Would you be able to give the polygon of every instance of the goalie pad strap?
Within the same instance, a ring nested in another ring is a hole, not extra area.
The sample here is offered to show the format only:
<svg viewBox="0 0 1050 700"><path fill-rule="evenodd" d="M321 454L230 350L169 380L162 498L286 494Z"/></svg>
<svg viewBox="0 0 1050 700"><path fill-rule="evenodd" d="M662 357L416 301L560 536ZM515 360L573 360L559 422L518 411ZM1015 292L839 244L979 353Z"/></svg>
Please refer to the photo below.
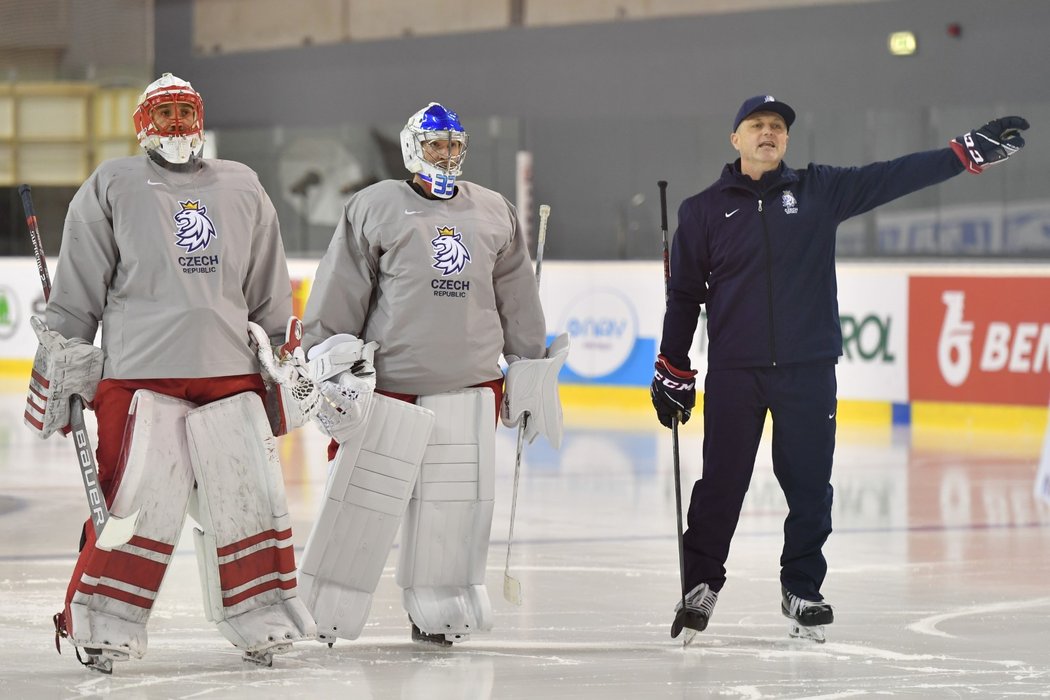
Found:
<svg viewBox="0 0 1050 700"><path fill-rule="evenodd" d="M373 593L378 583L413 488L434 421L432 411L411 404L376 394L367 421L358 426L336 453L320 514L307 542L300 569L300 586L303 599L316 620L320 641L329 641L339 637L356 640L362 630L371 607Z"/></svg>
<svg viewBox="0 0 1050 700"><path fill-rule="evenodd" d="M75 645L116 651L138 658L145 654L147 642L146 625L156 596L181 533L193 481L185 433L176 428L187 413L195 407L192 403L144 390L135 391L130 404L124 439L125 448L118 472L122 474L112 502L111 512L118 517L126 517L138 511L134 533L128 543L106 552L91 545L69 607L70 632Z"/></svg>
<svg viewBox="0 0 1050 700"><path fill-rule="evenodd" d="M259 397L251 393L243 393L191 410L186 417L190 456L197 483L195 518L200 526L194 533L206 612L225 637L237 647L249 651L259 651L315 636L313 621L297 596L290 524L276 443Z"/></svg>

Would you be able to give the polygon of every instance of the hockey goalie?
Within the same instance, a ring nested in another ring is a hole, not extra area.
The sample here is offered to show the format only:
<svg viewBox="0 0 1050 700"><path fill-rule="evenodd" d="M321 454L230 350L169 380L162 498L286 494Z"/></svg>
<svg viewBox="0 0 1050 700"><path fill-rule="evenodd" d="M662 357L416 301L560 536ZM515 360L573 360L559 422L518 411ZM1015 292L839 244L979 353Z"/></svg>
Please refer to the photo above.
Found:
<svg viewBox="0 0 1050 700"><path fill-rule="evenodd" d="M254 172L237 162L202 159L204 107L200 95L185 81L166 73L145 89L133 116L144 155L104 161L75 194L66 217L60 261L46 310L46 323L35 323L40 342L27 401L26 424L43 438L63 429L69 419L69 397L75 393L91 403L98 421L98 479L112 515L124 518L137 513L130 541L110 549L96 545L93 528L85 525L80 552L61 613L55 614L56 639L69 638L83 664L109 674L115 661L143 657L147 648L147 624L188 513L192 521L206 615L249 661L270 666L273 654L288 650L293 642L315 638L315 624L298 595L290 525L274 434L308 421L321 399L299 353L274 353L291 312L291 288L275 210ZM259 357L270 367L271 393L260 373ZM277 411L272 421L264 407L269 394ZM254 323L256 350L249 344L249 322ZM101 349L91 345L101 323Z"/></svg>
<svg viewBox="0 0 1050 700"><path fill-rule="evenodd" d="M330 381L351 386L361 381L339 371L339 355L367 339L375 369L374 394L367 410L340 415L323 402L315 420L332 439L331 470L324 503L303 555L299 575L303 598L317 621L319 640L355 639L362 633L380 577L399 526L402 532L397 576L413 640L448 646L490 629L493 622L485 575L494 499L494 438L498 414L513 427L528 410L526 437L530 442L542 433L557 448L563 427L556 380L569 348L566 335L545 347L545 324L527 247L513 206L498 193L459 179L469 138L455 113L433 102L412 116L401 133L402 154L411 179L382 181L351 196L318 271L304 317L305 341L311 366L333 357ZM510 361L506 395L499 360L501 353Z"/></svg>

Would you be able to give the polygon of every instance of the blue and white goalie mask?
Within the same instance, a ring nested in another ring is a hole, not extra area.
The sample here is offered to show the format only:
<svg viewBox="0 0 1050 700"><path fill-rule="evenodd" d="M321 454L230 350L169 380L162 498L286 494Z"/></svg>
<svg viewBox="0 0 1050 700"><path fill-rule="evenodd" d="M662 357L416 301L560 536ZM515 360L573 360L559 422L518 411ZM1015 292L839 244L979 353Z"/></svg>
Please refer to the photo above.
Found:
<svg viewBox="0 0 1050 700"><path fill-rule="evenodd" d="M438 103L433 102L410 118L401 133L401 146L405 166L410 172L415 173L427 184L431 193L438 198L446 199L452 197L455 191L456 178L462 173L462 164L466 154L468 136L461 123L457 114Z"/></svg>

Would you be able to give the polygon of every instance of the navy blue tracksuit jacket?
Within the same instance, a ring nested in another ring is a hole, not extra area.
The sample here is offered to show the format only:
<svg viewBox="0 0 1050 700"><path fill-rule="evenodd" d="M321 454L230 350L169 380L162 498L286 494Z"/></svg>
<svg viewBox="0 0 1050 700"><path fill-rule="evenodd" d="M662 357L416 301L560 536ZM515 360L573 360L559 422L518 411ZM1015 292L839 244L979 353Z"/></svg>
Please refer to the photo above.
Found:
<svg viewBox="0 0 1050 700"><path fill-rule="evenodd" d="M682 203L670 261L669 294L660 351L675 368L690 369L688 355L702 303L707 306L708 372L705 379L703 477L694 484L684 539L684 594L703 582L717 592L725 584L725 564L753 469L767 411L773 415L773 471L785 494L789 511L785 524L780 579L784 588L805 599L818 601L827 566L821 549L831 531L832 471L837 408L834 366L842 351L835 268L835 237L839 222L909 193L946 180L965 169L950 147L859 167L812 165L801 171L781 166L757 182L740 173L739 162L727 165L717 183Z"/></svg>
<svg viewBox="0 0 1050 700"><path fill-rule="evenodd" d="M701 304L706 304L709 342L708 361L710 369L761 367L835 361L842 353L842 337L838 311L835 266L835 235L840 222L904 195L948 179L962 172L963 166L950 147L859 167L836 167L812 164L802 171L782 166L756 182L739 172L739 162L726 165L717 183L682 202L670 262L669 294L660 351L677 369L690 369L687 354L695 332Z"/></svg>

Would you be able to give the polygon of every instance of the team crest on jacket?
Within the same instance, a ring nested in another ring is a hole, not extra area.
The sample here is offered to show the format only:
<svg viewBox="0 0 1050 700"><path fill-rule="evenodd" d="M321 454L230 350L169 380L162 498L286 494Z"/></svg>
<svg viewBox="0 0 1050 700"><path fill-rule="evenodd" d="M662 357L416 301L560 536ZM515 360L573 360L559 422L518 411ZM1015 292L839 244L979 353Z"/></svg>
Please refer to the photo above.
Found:
<svg viewBox="0 0 1050 700"><path fill-rule="evenodd" d="M471 262L471 258L460 233L456 231L455 226L436 227L438 234L431 242L434 249L434 257L435 262L432 267L441 271L442 276L446 276L461 273L467 263Z"/></svg>
<svg viewBox="0 0 1050 700"><path fill-rule="evenodd" d="M217 235L214 225L207 215L207 207L201 204L200 200L178 201L182 209L173 215L173 219L178 225L178 230L175 235L178 239L176 245L185 249L188 254L206 248Z"/></svg>
<svg viewBox="0 0 1050 700"><path fill-rule="evenodd" d="M798 204L797 200L789 190L784 190L782 194L782 204L786 214L796 214L798 211Z"/></svg>

